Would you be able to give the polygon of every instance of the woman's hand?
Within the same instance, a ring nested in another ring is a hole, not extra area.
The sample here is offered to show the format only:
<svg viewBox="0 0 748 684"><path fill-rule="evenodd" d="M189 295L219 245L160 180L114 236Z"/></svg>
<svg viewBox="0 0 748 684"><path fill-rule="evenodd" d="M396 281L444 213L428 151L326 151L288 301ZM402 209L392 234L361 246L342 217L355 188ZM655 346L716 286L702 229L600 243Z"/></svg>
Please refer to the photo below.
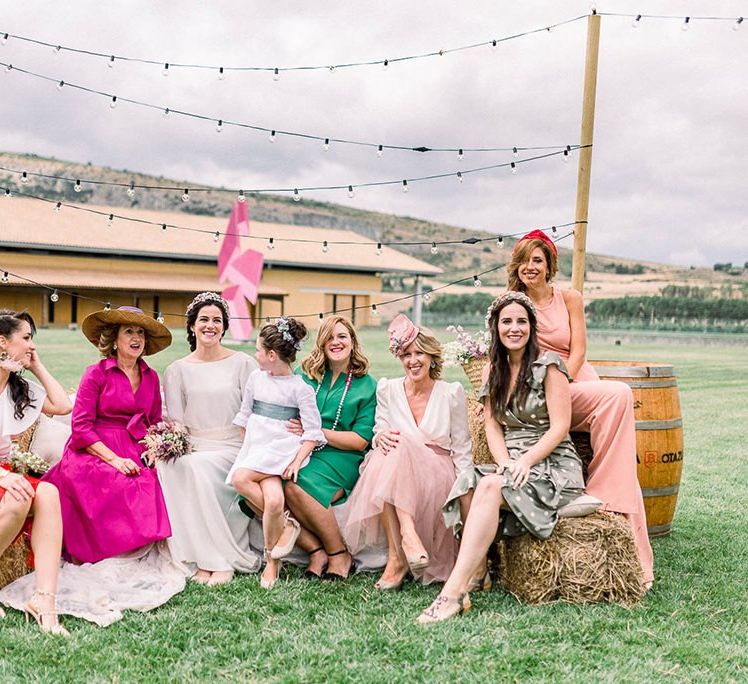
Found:
<svg viewBox="0 0 748 684"><path fill-rule="evenodd" d="M291 419L286 422L286 427L287 431L297 436L301 437L303 434L303 427L302 422L298 419Z"/></svg>
<svg viewBox="0 0 748 684"><path fill-rule="evenodd" d="M301 468L301 463L295 459L285 470L282 475L282 479L287 480L292 480L293 482L297 482L298 474Z"/></svg>
<svg viewBox="0 0 748 684"><path fill-rule="evenodd" d="M388 430L377 435L376 441L377 447L381 449L386 454L391 450L397 447L399 442L399 435L401 433L397 430Z"/></svg>
<svg viewBox="0 0 748 684"><path fill-rule="evenodd" d="M123 474L129 477L139 475L141 468L131 460L127 458L115 457L114 459L107 461L107 463Z"/></svg>
<svg viewBox="0 0 748 684"><path fill-rule="evenodd" d="M32 348L27 368L32 372L38 377L38 373L43 367L39 357L37 349L33 349Z"/></svg>
<svg viewBox="0 0 748 684"><path fill-rule="evenodd" d="M4 488L16 501L26 501L34 498L34 490L31 484L22 476L16 473L8 472L5 476L0 479L0 486ZM6 472L4 469L2 472Z"/></svg>
<svg viewBox="0 0 748 684"><path fill-rule="evenodd" d="M531 465L524 457L518 458L520 459L510 461L507 465L507 468L512 476L513 484L512 482L513 489L518 489L525 485L529 479Z"/></svg>

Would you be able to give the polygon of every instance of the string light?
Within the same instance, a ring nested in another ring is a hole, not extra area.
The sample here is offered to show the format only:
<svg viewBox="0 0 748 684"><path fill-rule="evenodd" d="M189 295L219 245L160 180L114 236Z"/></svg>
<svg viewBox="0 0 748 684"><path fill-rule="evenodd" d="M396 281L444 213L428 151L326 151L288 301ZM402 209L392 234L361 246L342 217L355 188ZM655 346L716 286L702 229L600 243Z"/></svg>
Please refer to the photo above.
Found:
<svg viewBox="0 0 748 684"><path fill-rule="evenodd" d="M161 228L164 233L167 229L167 225L166 223L162 223Z"/></svg>
<svg viewBox="0 0 748 684"><path fill-rule="evenodd" d="M62 90L65 85L65 82L62 80L60 80L57 86L58 90Z"/></svg>
<svg viewBox="0 0 748 684"><path fill-rule="evenodd" d="M324 141L323 145L323 149L324 151L328 151L330 147L330 143L329 138L325 138Z"/></svg>
<svg viewBox="0 0 748 684"><path fill-rule="evenodd" d="M12 194L9 188L6 188L5 191L5 197L7 198L11 198L12 196Z"/></svg>
<svg viewBox="0 0 748 684"><path fill-rule="evenodd" d="M458 161L462 161L464 158L464 153L462 148L461 147L458 151L458 157L457 155Z"/></svg>
<svg viewBox="0 0 748 684"><path fill-rule="evenodd" d="M463 176L461 171L459 171L456 173L456 177L459 183L463 183Z"/></svg>
<svg viewBox="0 0 748 684"><path fill-rule="evenodd" d="M80 180L76 180L73 188L76 193L80 193L82 189L81 183Z"/></svg>
<svg viewBox="0 0 748 684"><path fill-rule="evenodd" d="M110 213L108 219L107 223L108 227L112 227L114 219L114 215Z"/></svg>
<svg viewBox="0 0 748 684"><path fill-rule="evenodd" d="M117 96L112 96L111 100L109 105L110 109L115 109L117 105Z"/></svg>
<svg viewBox="0 0 748 684"><path fill-rule="evenodd" d="M0 44L5 45L7 42L9 35L8 33L4 33L2 37L1 39L0 37Z"/></svg>
<svg viewBox="0 0 748 684"><path fill-rule="evenodd" d="M564 163L568 163L571 149L567 144L567 148L563 151L563 156L562 158Z"/></svg>
<svg viewBox="0 0 748 684"><path fill-rule="evenodd" d="M217 133L221 133L223 129L223 122L220 118L217 122L216 127L216 131Z"/></svg>
<svg viewBox="0 0 748 684"><path fill-rule="evenodd" d="M385 59L382 64L383 68L384 71L388 70L389 64L389 60L387 59Z"/></svg>
<svg viewBox="0 0 748 684"><path fill-rule="evenodd" d="M378 241L376 249L376 254L379 256L381 256L383 250L382 249L382 243Z"/></svg>
<svg viewBox="0 0 748 684"><path fill-rule="evenodd" d="M54 206L54 211L58 213L61 211L62 203L59 201L57 201L55 207Z"/></svg>
<svg viewBox="0 0 748 684"><path fill-rule="evenodd" d="M108 68L110 68L110 69L114 67L115 60L115 56L113 55L112 55L107 63Z"/></svg>
<svg viewBox="0 0 748 684"><path fill-rule="evenodd" d="M321 312L319 313L318 314L318 318L321 322L323 320L324 316L322 312Z"/></svg>
<svg viewBox="0 0 748 684"><path fill-rule="evenodd" d="M512 151L514 158L518 158L519 154L518 148L516 146L512 148Z"/></svg>
<svg viewBox="0 0 748 684"><path fill-rule="evenodd" d="M277 67L274 69L273 76L273 80L277 82L279 79L280 77L279 70Z"/></svg>
<svg viewBox="0 0 748 684"><path fill-rule="evenodd" d="M424 302L429 302L431 298L431 294L429 290L423 291L422 298Z"/></svg>
<svg viewBox="0 0 748 684"><path fill-rule="evenodd" d="M133 198L135 194L135 187L134 182L131 181L130 185L129 186L126 191L127 196L131 198Z"/></svg>
<svg viewBox="0 0 748 684"><path fill-rule="evenodd" d="M163 110L162 116L165 118L170 114L170 110L168 107Z"/></svg>
<svg viewBox="0 0 748 684"><path fill-rule="evenodd" d="M473 284L475 288L479 288L483 285L478 275L473 275Z"/></svg>
<svg viewBox="0 0 748 684"><path fill-rule="evenodd" d="M214 242L218 242L220 238L220 233L219 231L215 231L214 236L213 235Z"/></svg>
<svg viewBox="0 0 748 684"><path fill-rule="evenodd" d="M185 203L189 202L190 200L189 189L184 189L184 191L182 195L181 196L181 201Z"/></svg>
<svg viewBox="0 0 748 684"><path fill-rule="evenodd" d="M59 301L59 297L58 290L54 288L54 291L50 294L49 298L51 302L55 303Z"/></svg>
<svg viewBox="0 0 748 684"><path fill-rule="evenodd" d="M293 199L296 203L297 202L301 201L301 196L300 196L298 188L295 188L293 192Z"/></svg>
<svg viewBox="0 0 748 684"><path fill-rule="evenodd" d="M164 324L165 319L161 311L159 311L157 316L156 319L158 323L163 324Z"/></svg>
<svg viewBox="0 0 748 684"><path fill-rule="evenodd" d="M498 41L495 39L491 41L491 45L492 51L496 51L498 46Z"/></svg>
<svg viewBox="0 0 748 684"><path fill-rule="evenodd" d="M733 23L732 30L734 31L738 31L741 27L742 24L744 20L745 19L741 16L742 17L738 17L734 24Z"/></svg>
<svg viewBox="0 0 748 684"><path fill-rule="evenodd" d="M267 246L269 250L274 250L275 248L274 239L275 238L271 237L269 239L268 237L268 242Z"/></svg>
<svg viewBox="0 0 748 684"><path fill-rule="evenodd" d="M5 271L1 279L2 284L8 284L9 282L9 275L7 271Z"/></svg>
<svg viewBox="0 0 748 684"><path fill-rule="evenodd" d="M243 189L241 189L238 194L237 199L238 203L242 203L246 202L246 199L245 194Z"/></svg>
<svg viewBox="0 0 748 684"><path fill-rule="evenodd" d="M499 235L496 240L496 243L499 248L503 248L504 246L504 241L503 236Z"/></svg>
<svg viewBox="0 0 748 684"><path fill-rule="evenodd" d="M379 143L377 151L377 155L380 159L383 155L383 145Z"/></svg>
<svg viewBox="0 0 748 684"><path fill-rule="evenodd" d="M402 182L402 192L404 193L408 193L408 181L404 179Z"/></svg>
<svg viewBox="0 0 748 684"><path fill-rule="evenodd" d="M324 239L322 247L322 252L324 253L328 253L329 250L328 241Z"/></svg>
<svg viewBox="0 0 748 684"><path fill-rule="evenodd" d="M431 245L430 251L432 255L436 255L438 252L438 247L436 243L437 242L432 242Z"/></svg>
<svg viewBox="0 0 748 684"><path fill-rule="evenodd" d="M355 195L354 189L352 185L349 185L348 188L348 197L352 199Z"/></svg>
<svg viewBox="0 0 748 684"><path fill-rule="evenodd" d="M13 69L13 65L11 64L7 64L6 66L5 64L5 69L6 73L11 73L9 72Z"/></svg>
<svg viewBox="0 0 748 684"><path fill-rule="evenodd" d="M635 18L633 20L631 24L632 28L636 29L639 28L642 17L642 15L641 14L637 14Z"/></svg>
<svg viewBox="0 0 748 684"><path fill-rule="evenodd" d="M162 71L162 75L165 77L169 75L169 63L165 63L163 68Z"/></svg>
<svg viewBox="0 0 748 684"><path fill-rule="evenodd" d="M275 143L276 137L276 131L272 129L269 138L269 142L271 143Z"/></svg>
<svg viewBox="0 0 748 684"><path fill-rule="evenodd" d="M681 30L685 32L686 31L688 31L690 23L690 17L686 16L683 23L681 26Z"/></svg>
<svg viewBox="0 0 748 684"><path fill-rule="evenodd" d="M23 171L21 177L21 183L25 185L27 185L29 181L28 175L26 171Z"/></svg>
<svg viewBox="0 0 748 684"><path fill-rule="evenodd" d="M110 311L111 309L111 304L110 302L106 302L104 306L104 310L106 311Z"/></svg>
<svg viewBox="0 0 748 684"><path fill-rule="evenodd" d="M377 317L379 316L379 312L376 304L372 304L371 307L371 313L373 316Z"/></svg>
<svg viewBox="0 0 748 684"><path fill-rule="evenodd" d="M515 162L511 162L510 166L512 175L516 175L517 173L517 166Z"/></svg>
<svg viewBox="0 0 748 684"><path fill-rule="evenodd" d="M218 74L218 80L224 80L225 76L224 67L219 67Z"/></svg>
<svg viewBox="0 0 748 684"><path fill-rule="evenodd" d="M551 231L553 236L556 236L557 234L557 229L555 225L551 227Z"/></svg>

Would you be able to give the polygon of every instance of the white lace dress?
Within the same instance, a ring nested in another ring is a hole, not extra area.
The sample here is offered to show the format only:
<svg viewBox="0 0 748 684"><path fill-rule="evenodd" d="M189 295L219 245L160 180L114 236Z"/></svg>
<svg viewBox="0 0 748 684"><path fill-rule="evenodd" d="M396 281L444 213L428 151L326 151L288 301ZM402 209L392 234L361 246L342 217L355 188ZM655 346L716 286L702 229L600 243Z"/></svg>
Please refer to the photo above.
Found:
<svg viewBox="0 0 748 684"><path fill-rule="evenodd" d="M188 565L191 570L254 572L260 568L260 557L249 546L248 519L234 503L235 491L225 481L242 445L241 430L232 422L241 405L243 389L251 372L257 368L256 360L240 352L218 361L210 362L194 362L184 359L172 363L165 371L164 386L166 409L169 417L187 426L191 434L192 452L171 463L158 463L158 472L172 528L172 536L167 542L174 558Z"/></svg>

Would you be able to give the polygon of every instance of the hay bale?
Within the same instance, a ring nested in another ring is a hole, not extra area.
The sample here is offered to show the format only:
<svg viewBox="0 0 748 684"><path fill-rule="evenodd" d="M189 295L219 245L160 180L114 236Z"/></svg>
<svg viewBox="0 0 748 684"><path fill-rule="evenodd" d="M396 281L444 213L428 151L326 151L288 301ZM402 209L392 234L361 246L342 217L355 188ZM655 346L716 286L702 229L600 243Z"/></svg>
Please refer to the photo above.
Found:
<svg viewBox="0 0 748 684"><path fill-rule="evenodd" d="M24 534L7 548L5 552L0 556L0 589L15 580L31 571L28 565L29 552L29 548Z"/></svg>
<svg viewBox="0 0 748 684"><path fill-rule="evenodd" d="M468 408L468 417L469 429L471 437L473 458L474 463L479 464L485 464L494 462L489 449L485 432L485 425L483 413L476 413L476 409L481 405L474 396L470 395L467 400Z"/></svg>
<svg viewBox="0 0 748 684"><path fill-rule="evenodd" d="M583 476L585 482L587 482L588 476L588 469L594 455L591 444L590 433L588 432L570 432L570 436L578 454L582 462Z"/></svg>
<svg viewBox="0 0 748 684"><path fill-rule="evenodd" d="M529 535L503 540L500 545L499 581L506 590L529 603L546 603L558 599L574 603L609 602L629 606L641 600L644 594L641 578L641 570L630 526L623 515L596 513L582 518L561 518L550 538L544 542Z"/></svg>

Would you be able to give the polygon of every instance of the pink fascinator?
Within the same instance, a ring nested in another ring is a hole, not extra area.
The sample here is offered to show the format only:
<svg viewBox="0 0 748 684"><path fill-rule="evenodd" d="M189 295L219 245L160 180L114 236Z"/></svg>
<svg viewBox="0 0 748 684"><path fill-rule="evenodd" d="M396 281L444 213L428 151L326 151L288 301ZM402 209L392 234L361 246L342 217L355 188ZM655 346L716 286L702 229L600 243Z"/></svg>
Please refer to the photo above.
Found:
<svg viewBox="0 0 748 684"><path fill-rule="evenodd" d="M414 342L420 331L406 315L402 314L398 314L392 321L388 329L389 339L390 337L389 351L397 357L401 356L403 352L408 346Z"/></svg>

